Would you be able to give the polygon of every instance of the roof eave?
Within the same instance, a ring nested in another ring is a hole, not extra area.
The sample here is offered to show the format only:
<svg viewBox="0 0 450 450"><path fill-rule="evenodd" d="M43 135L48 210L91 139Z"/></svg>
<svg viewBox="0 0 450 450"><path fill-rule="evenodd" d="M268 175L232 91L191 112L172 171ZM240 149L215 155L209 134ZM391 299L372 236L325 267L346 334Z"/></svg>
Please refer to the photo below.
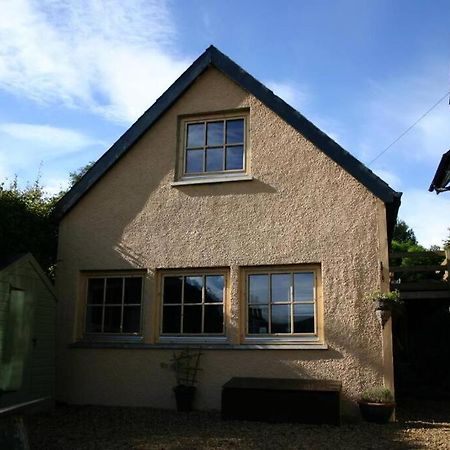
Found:
<svg viewBox="0 0 450 450"><path fill-rule="evenodd" d="M446 174L450 169L450 150L443 154L435 174L428 191L433 192L431 191L435 190L437 194L444 191L449 190L444 187L448 184L448 180L446 178Z"/></svg>

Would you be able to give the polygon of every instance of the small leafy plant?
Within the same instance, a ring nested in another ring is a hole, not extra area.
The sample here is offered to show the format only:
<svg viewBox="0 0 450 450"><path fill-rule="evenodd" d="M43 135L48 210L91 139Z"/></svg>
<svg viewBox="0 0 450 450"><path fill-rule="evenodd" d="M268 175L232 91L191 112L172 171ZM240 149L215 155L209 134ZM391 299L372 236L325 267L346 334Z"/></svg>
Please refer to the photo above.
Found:
<svg viewBox="0 0 450 450"><path fill-rule="evenodd" d="M397 290L393 290L395 291L387 292L375 291L368 294L365 297L366 300L377 302L381 302L391 304L401 304L402 302L400 298L400 292Z"/></svg>
<svg viewBox="0 0 450 450"><path fill-rule="evenodd" d="M393 396L390 390L383 386L375 386L364 391L361 398L363 402L374 403L392 403L394 400Z"/></svg>
<svg viewBox="0 0 450 450"><path fill-rule="evenodd" d="M385 312L400 311L400 308L403 302L400 298L400 292L397 290L389 292L385 292L377 291L370 293L365 296L365 300L372 301L376 304L376 310L378 311Z"/></svg>

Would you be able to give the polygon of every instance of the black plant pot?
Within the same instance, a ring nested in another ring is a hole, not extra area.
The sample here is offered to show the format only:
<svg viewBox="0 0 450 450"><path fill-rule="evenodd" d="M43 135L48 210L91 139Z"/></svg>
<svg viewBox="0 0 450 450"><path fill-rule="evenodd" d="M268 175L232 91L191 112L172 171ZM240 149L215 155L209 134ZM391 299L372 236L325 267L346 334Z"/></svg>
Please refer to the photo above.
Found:
<svg viewBox="0 0 450 450"><path fill-rule="evenodd" d="M189 412L193 410L193 403L195 395L196 390L195 386L178 385L173 388L175 394L177 407L177 411L182 412Z"/></svg>
<svg viewBox="0 0 450 450"><path fill-rule="evenodd" d="M370 422L382 424L388 423L392 415L396 405L394 402L386 403L375 403L360 401L359 404L360 411L362 416L365 421Z"/></svg>
<svg viewBox="0 0 450 450"><path fill-rule="evenodd" d="M376 302L376 310L383 311L391 311L392 309L392 303L386 300L384 300L378 299Z"/></svg>

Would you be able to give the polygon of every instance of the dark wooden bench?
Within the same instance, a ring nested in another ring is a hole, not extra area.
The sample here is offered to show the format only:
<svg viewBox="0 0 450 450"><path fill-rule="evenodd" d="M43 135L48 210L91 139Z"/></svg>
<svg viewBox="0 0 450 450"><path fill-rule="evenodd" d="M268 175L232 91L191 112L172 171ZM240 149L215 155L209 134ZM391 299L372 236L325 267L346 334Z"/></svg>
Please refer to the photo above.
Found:
<svg viewBox="0 0 450 450"><path fill-rule="evenodd" d="M222 419L251 420L273 422L293 422L313 424L325 424L340 425L340 395L342 383L338 381L325 380L290 379L268 378L232 378L222 388Z"/></svg>

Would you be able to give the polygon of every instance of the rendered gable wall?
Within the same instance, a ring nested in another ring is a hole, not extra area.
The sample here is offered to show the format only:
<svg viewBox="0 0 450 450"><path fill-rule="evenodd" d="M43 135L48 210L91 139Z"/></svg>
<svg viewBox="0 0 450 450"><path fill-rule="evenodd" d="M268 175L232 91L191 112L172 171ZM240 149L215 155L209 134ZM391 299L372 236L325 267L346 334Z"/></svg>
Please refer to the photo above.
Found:
<svg viewBox="0 0 450 450"><path fill-rule="evenodd" d="M170 359L173 350L154 347L158 334L158 297L154 270L171 268L230 267L230 303L226 309L231 318L228 333L233 344L226 348L204 350L197 407L207 409L220 409L221 386L233 376L309 377L342 380L346 414L356 413L355 398L369 385L381 383L386 370L383 366L381 329L371 305L363 301L363 293L381 288L380 261L387 267L387 245L384 203L270 110L215 69L209 68L179 100L61 221L57 281L59 303L58 400L75 403L131 405L174 408L172 388L176 381L160 364ZM323 287L325 340L328 350L260 350L240 348L242 313L239 300L240 270L242 266L321 263ZM174 187L179 115L231 110L249 108L251 181ZM149 270L145 281L143 320L145 349L104 348L68 348L82 336L82 304L84 300L80 285L80 271L143 268Z"/></svg>

